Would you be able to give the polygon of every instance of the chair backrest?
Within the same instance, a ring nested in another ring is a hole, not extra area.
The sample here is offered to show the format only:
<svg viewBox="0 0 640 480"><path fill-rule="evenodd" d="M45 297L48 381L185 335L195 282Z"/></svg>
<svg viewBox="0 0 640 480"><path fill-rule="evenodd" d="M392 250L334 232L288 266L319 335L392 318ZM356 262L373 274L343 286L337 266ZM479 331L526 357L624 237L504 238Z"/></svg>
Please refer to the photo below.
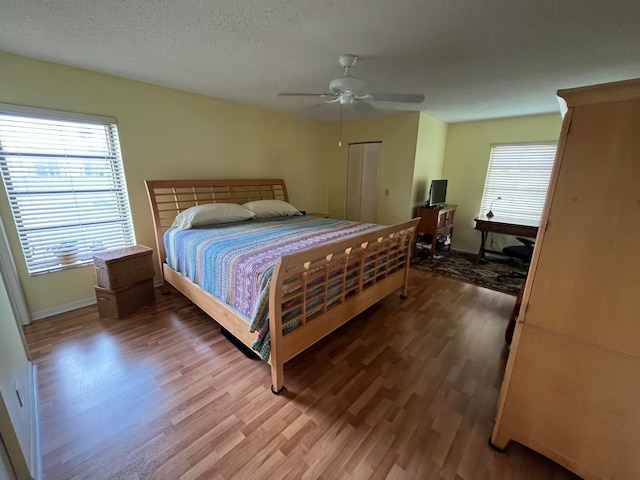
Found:
<svg viewBox="0 0 640 480"><path fill-rule="evenodd" d="M516 239L532 250L533 250L535 243L535 241L534 240L522 237L516 237Z"/></svg>

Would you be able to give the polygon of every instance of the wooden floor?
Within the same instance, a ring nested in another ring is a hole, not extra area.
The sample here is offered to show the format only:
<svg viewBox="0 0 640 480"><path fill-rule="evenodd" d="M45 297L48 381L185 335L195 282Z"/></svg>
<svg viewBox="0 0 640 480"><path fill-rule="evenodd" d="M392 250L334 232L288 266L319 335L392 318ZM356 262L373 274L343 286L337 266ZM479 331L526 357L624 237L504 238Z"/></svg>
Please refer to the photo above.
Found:
<svg viewBox="0 0 640 480"><path fill-rule="evenodd" d="M506 455L495 454L487 445L506 356L503 333L515 297L412 270L410 298L389 297L285 366L285 393L278 397L270 393L270 371L264 363L246 358L222 336L216 324L178 293L159 297L155 305L123 320L100 319L94 306L37 322L25 328L31 355L39 370L41 429L45 479L333 479L573 479L577 478L552 462L513 442Z"/></svg>

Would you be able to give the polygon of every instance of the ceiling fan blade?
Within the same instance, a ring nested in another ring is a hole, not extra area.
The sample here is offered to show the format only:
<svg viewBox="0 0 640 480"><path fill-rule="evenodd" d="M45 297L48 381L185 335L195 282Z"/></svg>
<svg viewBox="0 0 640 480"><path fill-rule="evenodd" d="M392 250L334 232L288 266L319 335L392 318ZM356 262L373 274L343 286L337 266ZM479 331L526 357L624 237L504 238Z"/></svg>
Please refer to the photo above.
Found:
<svg viewBox="0 0 640 480"><path fill-rule="evenodd" d="M371 113L375 110L376 110L373 106L365 102L359 101L358 102L354 102L352 105L356 111L363 114L367 114Z"/></svg>
<svg viewBox="0 0 640 480"><path fill-rule="evenodd" d="M378 93L371 94L372 100L379 101L391 102L406 103L414 103L416 104L424 102L425 96L422 94L400 94Z"/></svg>
<svg viewBox="0 0 640 480"><path fill-rule="evenodd" d="M326 93L278 93L278 96L309 96L318 97L329 96L333 96L332 94Z"/></svg>

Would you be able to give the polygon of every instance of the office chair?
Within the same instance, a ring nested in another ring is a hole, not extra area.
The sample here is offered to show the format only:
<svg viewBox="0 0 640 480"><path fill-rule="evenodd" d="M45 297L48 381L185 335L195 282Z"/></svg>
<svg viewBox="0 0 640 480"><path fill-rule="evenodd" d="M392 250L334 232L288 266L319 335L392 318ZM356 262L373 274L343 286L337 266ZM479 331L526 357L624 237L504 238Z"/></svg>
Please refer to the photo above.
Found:
<svg viewBox="0 0 640 480"><path fill-rule="evenodd" d="M503 254L509 257L517 259L528 265L531 261L533 253L535 242L529 239L521 237L517 237L515 238L523 244L521 245L508 246L502 249ZM505 275L498 275L496 279L500 281L505 278L515 278L526 279L527 274L521 272L513 271Z"/></svg>

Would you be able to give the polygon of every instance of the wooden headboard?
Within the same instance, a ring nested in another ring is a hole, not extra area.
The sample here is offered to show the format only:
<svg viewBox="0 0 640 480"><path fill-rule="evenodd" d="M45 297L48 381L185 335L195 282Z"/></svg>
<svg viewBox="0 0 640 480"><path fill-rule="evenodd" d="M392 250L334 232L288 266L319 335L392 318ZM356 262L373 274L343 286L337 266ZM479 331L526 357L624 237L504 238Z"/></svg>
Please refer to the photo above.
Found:
<svg viewBox="0 0 640 480"><path fill-rule="evenodd" d="M288 201L287 189L283 179L218 179L214 180L146 180L145 182L152 211L160 269L161 274L163 270L162 266L166 257L163 238L164 233L169 229L177 214L193 206L211 203L232 203L241 204L255 200L274 199Z"/></svg>

